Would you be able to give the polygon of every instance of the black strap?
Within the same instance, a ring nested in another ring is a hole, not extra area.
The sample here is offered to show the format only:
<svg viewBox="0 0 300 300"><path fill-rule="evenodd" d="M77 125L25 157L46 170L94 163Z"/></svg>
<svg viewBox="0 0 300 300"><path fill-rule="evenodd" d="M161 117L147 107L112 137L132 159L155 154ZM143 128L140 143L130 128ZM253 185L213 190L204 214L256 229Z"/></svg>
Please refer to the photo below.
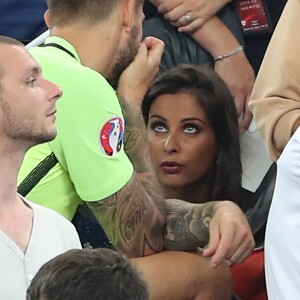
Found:
<svg viewBox="0 0 300 300"><path fill-rule="evenodd" d="M46 44L42 44L38 47L54 47L59 49L65 52L71 56L75 59L76 59L75 55L67 49L60 45L55 43L48 43Z"/></svg>
<svg viewBox="0 0 300 300"><path fill-rule="evenodd" d="M44 176L46 176L49 171L56 165L58 161L53 152L49 155L34 168L20 184L18 187L18 193L25 197L39 182Z"/></svg>

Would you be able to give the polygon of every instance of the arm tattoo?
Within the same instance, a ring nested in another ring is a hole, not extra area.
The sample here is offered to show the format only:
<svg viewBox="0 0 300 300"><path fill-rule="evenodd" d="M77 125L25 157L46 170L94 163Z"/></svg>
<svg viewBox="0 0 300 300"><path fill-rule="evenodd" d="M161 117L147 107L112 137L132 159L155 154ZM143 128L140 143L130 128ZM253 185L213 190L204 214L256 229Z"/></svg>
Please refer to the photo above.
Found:
<svg viewBox="0 0 300 300"><path fill-rule="evenodd" d="M126 129L125 133L124 144L124 148L125 152L128 151L129 151L133 148L134 148L138 141L139 137L139 132L136 130L132 130L130 131Z"/></svg>
<svg viewBox="0 0 300 300"><path fill-rule="evenodd" d="M210 202L203 204L193 204L174 199L166 199L168 210L167 221L164 242L164 248L170 250L179 250L186 251L193 250L198 247L203 247L208 243L210 222L214 213L213 209L216 202Z"/></svg>
<svg viewBox="0 0 300 300"><path fill-rule="evenodd" d="M95 202L87 202L88 206L105 231L112 244L119 250L123 252L130 257L137 257L151 254L162 251L163 227L165 222L164 201L161 201L160 205L154 203L152 199L155 195L153 194L147 195L139 181L133 176L131 180L119 191L115 194L101 201Z"/></svg>

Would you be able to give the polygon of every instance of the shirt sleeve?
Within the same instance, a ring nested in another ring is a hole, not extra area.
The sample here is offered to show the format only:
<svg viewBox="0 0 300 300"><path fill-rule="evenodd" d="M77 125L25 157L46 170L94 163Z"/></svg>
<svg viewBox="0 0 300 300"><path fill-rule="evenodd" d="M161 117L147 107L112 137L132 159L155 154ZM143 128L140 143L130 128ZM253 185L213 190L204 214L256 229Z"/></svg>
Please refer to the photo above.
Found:
<svg viewBox="0 0 300 300"><path fill-rule="evenodd" d="M299 58L300 48L298 28L300 27L300 21L299 17L300 9L300 0L288 0L275 30L267 50L258 74L250 100L250 105L257 123L257 125L267 144L273 160L278 158L293 133L293 127L295 123L300 116L300 67Z"/></svg>
<svg viewBox="0 0 300 300"><path fill-rule="evenodd" d="M82 67L84 69L80 73L80 77L76 72L67 82L63 79L62 86L64 91L64 95L57 103L57 118L56 125L58 133L57 137L50 145L62 166L68 173L80 198L85 201L97 201L113 194L123 187L129 180L132 175L133 169L132 164L125 153L123 148L124 122L120 106L115 92L103 77L90 69Z"/></svg>

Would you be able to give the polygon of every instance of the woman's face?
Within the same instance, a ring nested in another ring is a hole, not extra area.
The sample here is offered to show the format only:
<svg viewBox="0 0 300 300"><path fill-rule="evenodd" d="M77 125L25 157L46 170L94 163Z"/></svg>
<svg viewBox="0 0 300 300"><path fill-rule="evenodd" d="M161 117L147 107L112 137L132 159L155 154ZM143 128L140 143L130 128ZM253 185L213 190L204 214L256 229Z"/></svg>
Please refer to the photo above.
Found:
<svg viewBox="0 0 300 300"><path fill-rule="evenodd" d="M164 186L178 188L186 186L200 181L210 168L215 164L216 156L216 145L215 136L211 127L208 122L206 113L194 97L188 93L179 93L177 94L167 94L159 96L152 105L149 112L149 120L147 128L147 132L150 148L150 156L160 183Z"/></svg>

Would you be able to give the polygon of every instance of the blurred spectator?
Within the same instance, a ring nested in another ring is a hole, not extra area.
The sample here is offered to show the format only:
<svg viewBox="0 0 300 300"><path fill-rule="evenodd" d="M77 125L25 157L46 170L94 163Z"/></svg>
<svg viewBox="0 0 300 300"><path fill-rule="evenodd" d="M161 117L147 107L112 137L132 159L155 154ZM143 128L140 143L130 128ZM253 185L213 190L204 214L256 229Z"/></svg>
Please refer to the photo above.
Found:
<svg viewBox="0 0 300 300"><path fill-rule="evenodd" d="M0 5L0 35L5 35L16 39L26 44L35 38L46 30L48 29L44 21L44 14L47 8L46 0L1 0Z"/></svg>
<svg viewBox="0 0 300 300"><path fill-rule="evenodd" d="M129 259L114 250L100 248L96 249L71 250L56 257L42 266L32 281L30 286L27 291L26 300L81 300L85 299L92 300L145 300L149 299L147 288L146 284Z"/></svg>

